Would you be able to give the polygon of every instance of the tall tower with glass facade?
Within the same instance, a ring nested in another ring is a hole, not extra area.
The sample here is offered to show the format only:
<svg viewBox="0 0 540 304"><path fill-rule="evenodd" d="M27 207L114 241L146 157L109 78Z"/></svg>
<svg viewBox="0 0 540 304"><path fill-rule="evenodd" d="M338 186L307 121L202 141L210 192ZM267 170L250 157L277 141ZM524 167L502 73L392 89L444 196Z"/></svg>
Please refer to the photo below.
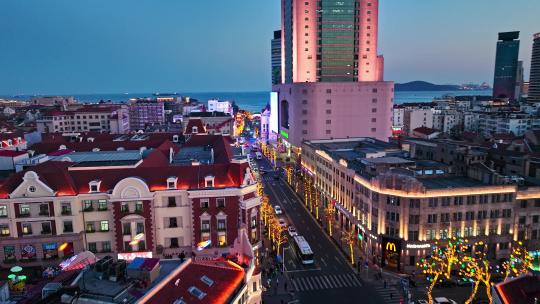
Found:
<svg viewBox="0 0 540 304"><path fill-rule="evenodd" d="M529 88L528 97L528 102L540 102L540 32L534 35L531 65L530 74Z"/></svg>
<svg viewBox="0 0 540 304"><path fill-rule="evenodd" d="M497 43L496 59L495 66L493 90L493 98L507 98L514 101L516 84L516 79L518 72L518 59L520 42L519 40L519 31L509 32L499 33L499 40Z"/></svg>
<svg viewBox="0 0 540 304"><path fill-rule="evenodd" d="M391 135L391 120L394 92L394 82L383 81L384 59L378 53L378 26L379 0L282 0L281 16L282 20L282 83L273 86L273 91L279 95L279 129L283 141L297 147L304 140L356 137L373 137L386 141Z"/></svg>
<svg viewBox="0 0 540 304"><path fill-rule="evenodd" d="M271 59L272 81L272 85L281 83L282 79L281 70L281 46L282 48L281 41L281 30L277 30L279 31L274 31L273 38L271 41Z"/></svg>
<svg viewBox="0 0 540 304"><path fill-rule="evenodd" d="M381 81L383 77L383 57L377 54L378 38L378 0L282 0L282 40L284 76L283 83L302 82L342 82L365 81Z"/></svg>

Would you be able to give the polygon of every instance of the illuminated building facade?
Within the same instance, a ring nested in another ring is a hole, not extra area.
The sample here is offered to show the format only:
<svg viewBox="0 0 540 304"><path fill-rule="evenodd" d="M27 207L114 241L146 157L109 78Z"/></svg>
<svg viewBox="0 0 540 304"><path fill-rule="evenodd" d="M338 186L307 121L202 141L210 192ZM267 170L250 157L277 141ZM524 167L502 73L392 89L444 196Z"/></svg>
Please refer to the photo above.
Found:
<svg viewBox="0 0 540 304"><path fill-rule="evenodd" d="M279 131L285 141L299 148L303 140L365 136L386 140L391 136L393 95L394 86L392 82L383 82L384 58L377 54L378 36L378 0L317 1L313 0L282 0L282 84L273 85L273 91L278 93Z"/></svg>
<svg viewBox="0 0 540 304"><path fill-rule="evenodd" d="M60 159L49 161L13 175L0 187L0 260L9 263L22 260L29 263L44 264L49 260L71 255L86 249L102 256L115 252L123 256L169 256L194 250L199 242L206 241L208 245L197 255L213 255L217 252L227 252L237 237L239 227L245 227L255 253L260 244L259 217L259 199L256 195L256 186L246 160L233 157L228 139L222 136L194 135L185 143L180 145L167 140L157 147L152 149L67 153Z"/></svg>
<svg viewBox="0 0 540 304"><path fill-rule="evenodd" d="M313 179L324 204L335 203L337 224L347 230L352 229L362 234L366 245L365 252L372 261L380 264L393 266L400 270L411 269L419 259L429 253L431 244L437 240L444 240L455 236L488 243L489 257L495 259L507 256L510 242L517 240L524 241L530 249L540 248L540 187L523 188L513 184L503 184L485 183L473 178L454 174L450 166L434 161L407 159L395 146L369 138L353 138L353 139L309 141L302 144L302 163L305 174Z"/></svg>

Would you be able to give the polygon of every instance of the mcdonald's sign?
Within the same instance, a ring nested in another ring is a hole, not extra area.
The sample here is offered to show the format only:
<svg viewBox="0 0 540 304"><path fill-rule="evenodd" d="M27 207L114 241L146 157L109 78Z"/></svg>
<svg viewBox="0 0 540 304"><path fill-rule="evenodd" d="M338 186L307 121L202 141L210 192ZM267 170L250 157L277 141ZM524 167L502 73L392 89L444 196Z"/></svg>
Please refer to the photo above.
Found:
<svg viewBox="0 0 540 304"><path fill-rule="evenodd" d="M386 245L386 250L388 251L397 252L397 248L395 243L391 242L387 242Z"/></svg>

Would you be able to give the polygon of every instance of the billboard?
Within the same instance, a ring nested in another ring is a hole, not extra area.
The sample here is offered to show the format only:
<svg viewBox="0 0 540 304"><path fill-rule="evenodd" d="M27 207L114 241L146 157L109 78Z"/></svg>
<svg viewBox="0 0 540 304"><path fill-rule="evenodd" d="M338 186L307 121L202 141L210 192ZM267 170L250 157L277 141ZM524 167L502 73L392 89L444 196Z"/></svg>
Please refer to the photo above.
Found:
<svg viewBox="0 0 540 304"><path fill-rule="evenodd" d="M278 131L279 127L278 102L278 93L276 92L271 92L270 95L270 115L269 128L269 132L270 134L275 133L273 134L278 134L279 130Z"/></svg>
<svg viewBox="0 0 540 304"><path fill-rule="evenodd" d="M401 240L394 238L382 237L382 255L381 266L384 267L386 266L399 271L401 270L401 262L400 264L401 256Z"/></svg>

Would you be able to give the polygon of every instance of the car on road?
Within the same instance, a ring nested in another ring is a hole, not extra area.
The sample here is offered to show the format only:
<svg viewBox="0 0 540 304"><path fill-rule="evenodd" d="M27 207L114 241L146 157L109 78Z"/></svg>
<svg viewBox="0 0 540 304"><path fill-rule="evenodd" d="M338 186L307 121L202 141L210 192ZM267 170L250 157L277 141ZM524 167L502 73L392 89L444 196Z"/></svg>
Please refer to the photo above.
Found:
<svg viewBox="0 0 540 304"><path fill-rule="evenodd" d="M457 304L457 302L451 299L450 299L443 297L435 297L433 303L436 304Z"/></svg>
<svg viewBox="0 0 540 304"><path fill-rule="evenodd" d="M438 282L437 282L435 286L437 287L441 287L446 288L453 287L457 285L455 280L449 279L442 279Z"/></svg>
<svg viewBox="0 0 540 304"><path fill-rule="evenodd" d="M282 218L281 217L278 221L280 226L282 227L286 227L287 226L286 221Z"/></svg>
<svg viewBox="0 0 540 304"><path fill-rule="evenodd" d="M284 213L283 212L280 206L276 205L275 207L274 205L274 210L276 215L280 215Z"/></svg>
<svg viewBox="0 0 540 304"><path fill-rule="evenodd" d="M293 237L298 235L296 228L293 226L289 226L288 229L288 234L292 237Z"/></svg>
<svg viewBox="0 0 540 304"><path fill-rule="evenodd" d="M458 280L457 281L457 286L461 286L463 287L467 286L471 286L475 283L474 282L472 279L468 278L463 278Z"/></svg>

